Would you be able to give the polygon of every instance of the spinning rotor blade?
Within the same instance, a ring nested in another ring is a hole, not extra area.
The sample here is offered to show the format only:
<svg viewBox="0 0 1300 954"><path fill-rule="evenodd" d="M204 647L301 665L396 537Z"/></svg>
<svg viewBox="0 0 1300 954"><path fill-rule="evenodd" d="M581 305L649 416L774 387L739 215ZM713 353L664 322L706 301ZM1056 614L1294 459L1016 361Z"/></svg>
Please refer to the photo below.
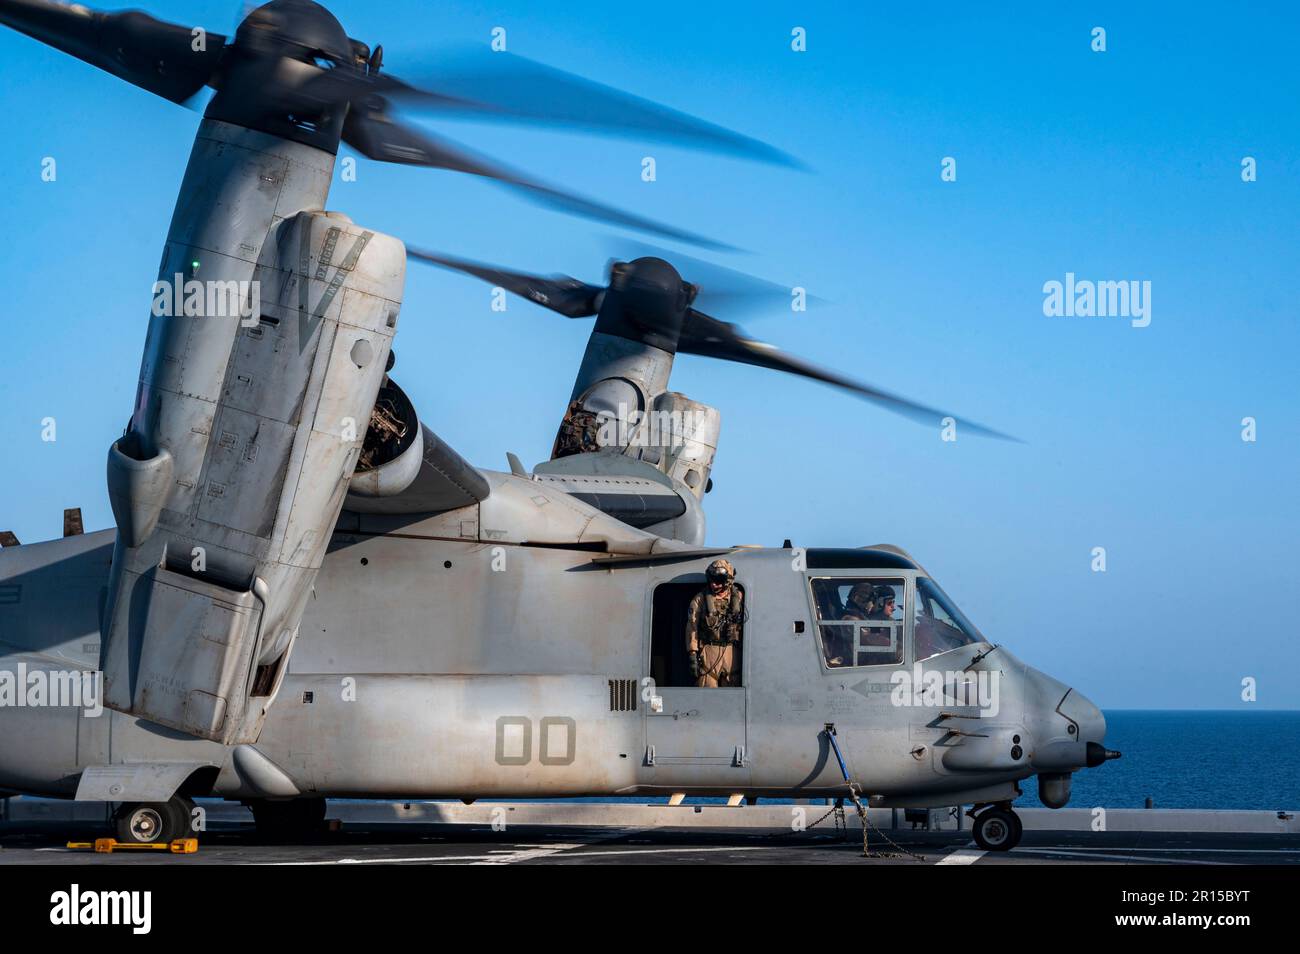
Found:
<svg viewBox="0 0 1300 954"><path fill-rule="evenodd" d="M692 308L688 312L677 346L678 353L692 354L781 371L830 384L853 393L891 411L920 422L936 424L944 417L952 416L961 428L983 436L1019 442L1016 438L839 375L781 351L774 346L748 337L736 326L711 317Z"/></svg>
<svg viewBox="0 0 1300 954"><path fill-rule="evenodd" d="M436 265L468 274L502 288L570 318L589 317L597 313L600 298L606 290L602 287L589 285L567 276L557 276L546 278L510 271L407 247L408 256Z"/></svg>
<svg viewBox="0 0 1300 954"><path fill-rule="evenodd" d="M408 96L434 104L444 104L449 108L475 109L481 107L480 103L416 89L388 73L367 73L345 69L331 69L305 83L298 92L298 97L306 103L312 104L322 112L343 104L361 107L373 96Z"/></svg>
<svg viewBox="0 0 1300 954"><path fill-rule="evenodd" d="M518 191L534 201L585 217L614 223L627 227L655 233L678 240L715 248L728 248L706 238L619 210L528 179L522 175L396 120L385 110L374 104L348 112L343 131L343 140L367 157L382 161L448 169L489 178Z"/></svg>
<svg viewBox="0 0 1300 954"><path fill-rule="evenodd" d="M762 161L803 168L797 159L763 142L620 90L510 53L485 51L477 48L439 54L439 66L418 76L419 82L405 91L412 104L442 111L467 113L491 120L512 120L568 126L618 135L647 135ZM424 89L438 90L442 95L424 93Z"/></svg>
<svg viewBox="0 0 1300 954"><path fill-rule="evenodd" d="M739 327L712 317L692 307L687 308L679 330L655 323L655 317L662 314L652 305L639 311L632 325L645 335L640 340L679 354L691 354L785 372L836 386L899 414L932 425L951 415L960 427L974 434L1019 442L1017 438L853 380L783 352L769 344L748 337ZM469 274L573 319L601 313L600 322L606 319L607 289L566 276L540 277L408 247L408 255L422 261ZM649 266L655 274L667 270L675 281L680 281L675 266L657 258L643 257L625 266L634 269ZM664 294L669 289L646 286L637 294L655 296ZM616 311L625 306L625 300L613 305ZM625 284L621 295L629 294Z"/></svg>
<svg viewBox="0 0 1300 954"><path fill-rule="evenodd" d="M0 0L0 23L10 27L173 102L183 103L199 92L216 73L227 39L219 34L200 31L203 49L193 49L200 40L190 28L161 21L139 11L104 13L43 0Z"/></svg>
<svg viewBox="0 0 1300 954"><path fill-rule="evenodd" d="M716 249L730 248L705 238L556 188L402 124L388 110L388 99L399 98L450 113L584 125L591 128L651 132L767 159L785 158L764 144L629 95L505 54L491 54L492 69L481 63L448 72L449 89L422 90L382 71L383 52L350 37L330 11L311 0L273 0L248 12L231 38L164 22L138 12L102 13L42 0L0 0L0 22L177 103L189 101L207 84L218 91L205 108L205 117L334 152L341 138L374 160L449 169L490 178L539 203L573 214Z"/></svg>
<svg viewBox="0 0 1300 954"><path fill-rule="evenodd" d="M672 262L685 279L698 289L693 304L703 310L736 315L778 310L789 310L792 288L717 264L634 240L611 237L607 244L612 263L646 256L659 258ZM815 296L806 296L809 302L823 301Z"/></svg>

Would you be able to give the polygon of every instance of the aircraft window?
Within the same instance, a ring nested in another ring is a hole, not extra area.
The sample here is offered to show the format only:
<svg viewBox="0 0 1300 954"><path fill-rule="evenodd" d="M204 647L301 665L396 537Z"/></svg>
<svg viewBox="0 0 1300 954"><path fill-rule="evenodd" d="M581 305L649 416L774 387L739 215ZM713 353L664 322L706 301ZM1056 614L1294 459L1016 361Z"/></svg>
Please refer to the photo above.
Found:
<svg viewBox="0 0 1300 954"><path fill-rule="evenodd" d="M903 662L903 602L905 583L903 579L865 578L820 578L811 580L826 666L833 668L857 666L896 665Z"/></svg>
<svg viewBox="0 0 1300 954"><path fill-rule="evenodd" d="M970 644L985 641L973 625L969 622L945 593L931 579L917 578L914 635L917 661Z"/></svg>

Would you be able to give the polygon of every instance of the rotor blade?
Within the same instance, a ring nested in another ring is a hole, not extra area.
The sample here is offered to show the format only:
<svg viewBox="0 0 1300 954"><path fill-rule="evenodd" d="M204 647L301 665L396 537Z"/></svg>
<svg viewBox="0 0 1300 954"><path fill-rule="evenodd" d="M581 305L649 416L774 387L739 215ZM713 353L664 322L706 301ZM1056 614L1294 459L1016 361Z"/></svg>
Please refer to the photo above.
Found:
<svg viewBox="0 0 1300 954"><path fill-rule="evenodd" d="M164 22L137 11L106 13L42 0L0 0L0 22L10 27L173 102L183 103L201 90L217 70L226 41L222 35Z"/></svg>
<svg viewBox="0 0 1300 954"><path fill-rule="evenodd" d="M763 142L634 95L507 52L484 51L478 47L438 54L438 67L417 76L415 86L476 104L468 107L432 99L425 104L431 108L482 114L483 118L562 125L625 136L643 135L792 167L805 168L799 160ZM419 105L421 94L412 88L412 105Z"/></svg>
<svg viewBox="0 0 1300 954"><path fill-rule="evenodd" d="M720 250L730 248L700 236L621 211L525 178L519 173L468 152L457 146L394 120L390 114L378 108L358 108L349 111L343 130L343 139L367 157L382 161L449 169L489 178L521 192L535 201L581 216L609 222Z"/></svg>
<svg viewBox="0 0 1300 954"><path fill-rule="evenodd" d="M469 110L487 108L483 104L451 96L447 96L414 88L388 73L365 73L356 69L336 68L325 71L295 91L296 99L309 108L313 106L321 112L345 102L359 106L372 96L402 96L430 104Z"/></svg>
<svg viewBox="0 0 1300 954"><path fill-rule="evenodd" d="M946 417L953 417L960 428L981 435L1020 443L1018 439L975 423L852 380L783 352L774 346L748 337L736 326L711 317L692 308L688 312L677 346L677 352L699 355L781 371L816 380L841 388L880 405L886 409L920 422L938 424Z"/></svg>
<svg viewBox="0 0 1300 954"><path fill-rule="evenodd" d="M672 263L684 280L697 287L698 291L693 303L702 311L719 312L732 315L790 310L793 287L766 280L723 266L634 240L611 236L606 244L611 256L621 262L644 256L658 257ZM821 303L823 299L808 295L805 300L810 303Z"/></svg>
<svg viewBox="0 0 1300 954"><path fill-rule="evenodd" d="M468 274L518 295L570 318L590 317L598 311L599 297L606 291L603 287L590 285L566 276L541 277L516 272L409 247L407 251L408 256L435 265Z"/></svg>

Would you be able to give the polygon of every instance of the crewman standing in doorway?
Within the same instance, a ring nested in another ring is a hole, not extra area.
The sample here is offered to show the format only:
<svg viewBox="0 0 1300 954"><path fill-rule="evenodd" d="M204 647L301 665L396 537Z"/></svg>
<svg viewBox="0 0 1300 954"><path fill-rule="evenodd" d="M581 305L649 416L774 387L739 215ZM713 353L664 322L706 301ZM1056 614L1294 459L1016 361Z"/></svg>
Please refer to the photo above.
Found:
<svg viewBox="0 0 1300 954"><path fill-rule="evenodd" d="M735 570L728 560L720 559L710 564L706 571L706 587L693 597L688 608L686 628L686 645L688 660L697 687L739 686L741 682L740 649L744 616L743 593L734 582Z"/></svg>

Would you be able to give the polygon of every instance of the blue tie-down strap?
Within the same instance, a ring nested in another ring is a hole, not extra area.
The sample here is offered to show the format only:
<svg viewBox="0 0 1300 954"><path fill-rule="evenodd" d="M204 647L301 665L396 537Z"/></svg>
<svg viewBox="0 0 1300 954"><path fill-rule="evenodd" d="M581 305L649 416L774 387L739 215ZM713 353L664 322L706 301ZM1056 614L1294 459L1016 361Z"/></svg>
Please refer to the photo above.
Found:
<svg viewBox="0 0 1300 954"><path fill-rule="evenodd" d="M835 723L825 723L824 729L837 760L843 777L846 783L852 785L850 774L847 768L846 762L838 745Z"/></svg>

